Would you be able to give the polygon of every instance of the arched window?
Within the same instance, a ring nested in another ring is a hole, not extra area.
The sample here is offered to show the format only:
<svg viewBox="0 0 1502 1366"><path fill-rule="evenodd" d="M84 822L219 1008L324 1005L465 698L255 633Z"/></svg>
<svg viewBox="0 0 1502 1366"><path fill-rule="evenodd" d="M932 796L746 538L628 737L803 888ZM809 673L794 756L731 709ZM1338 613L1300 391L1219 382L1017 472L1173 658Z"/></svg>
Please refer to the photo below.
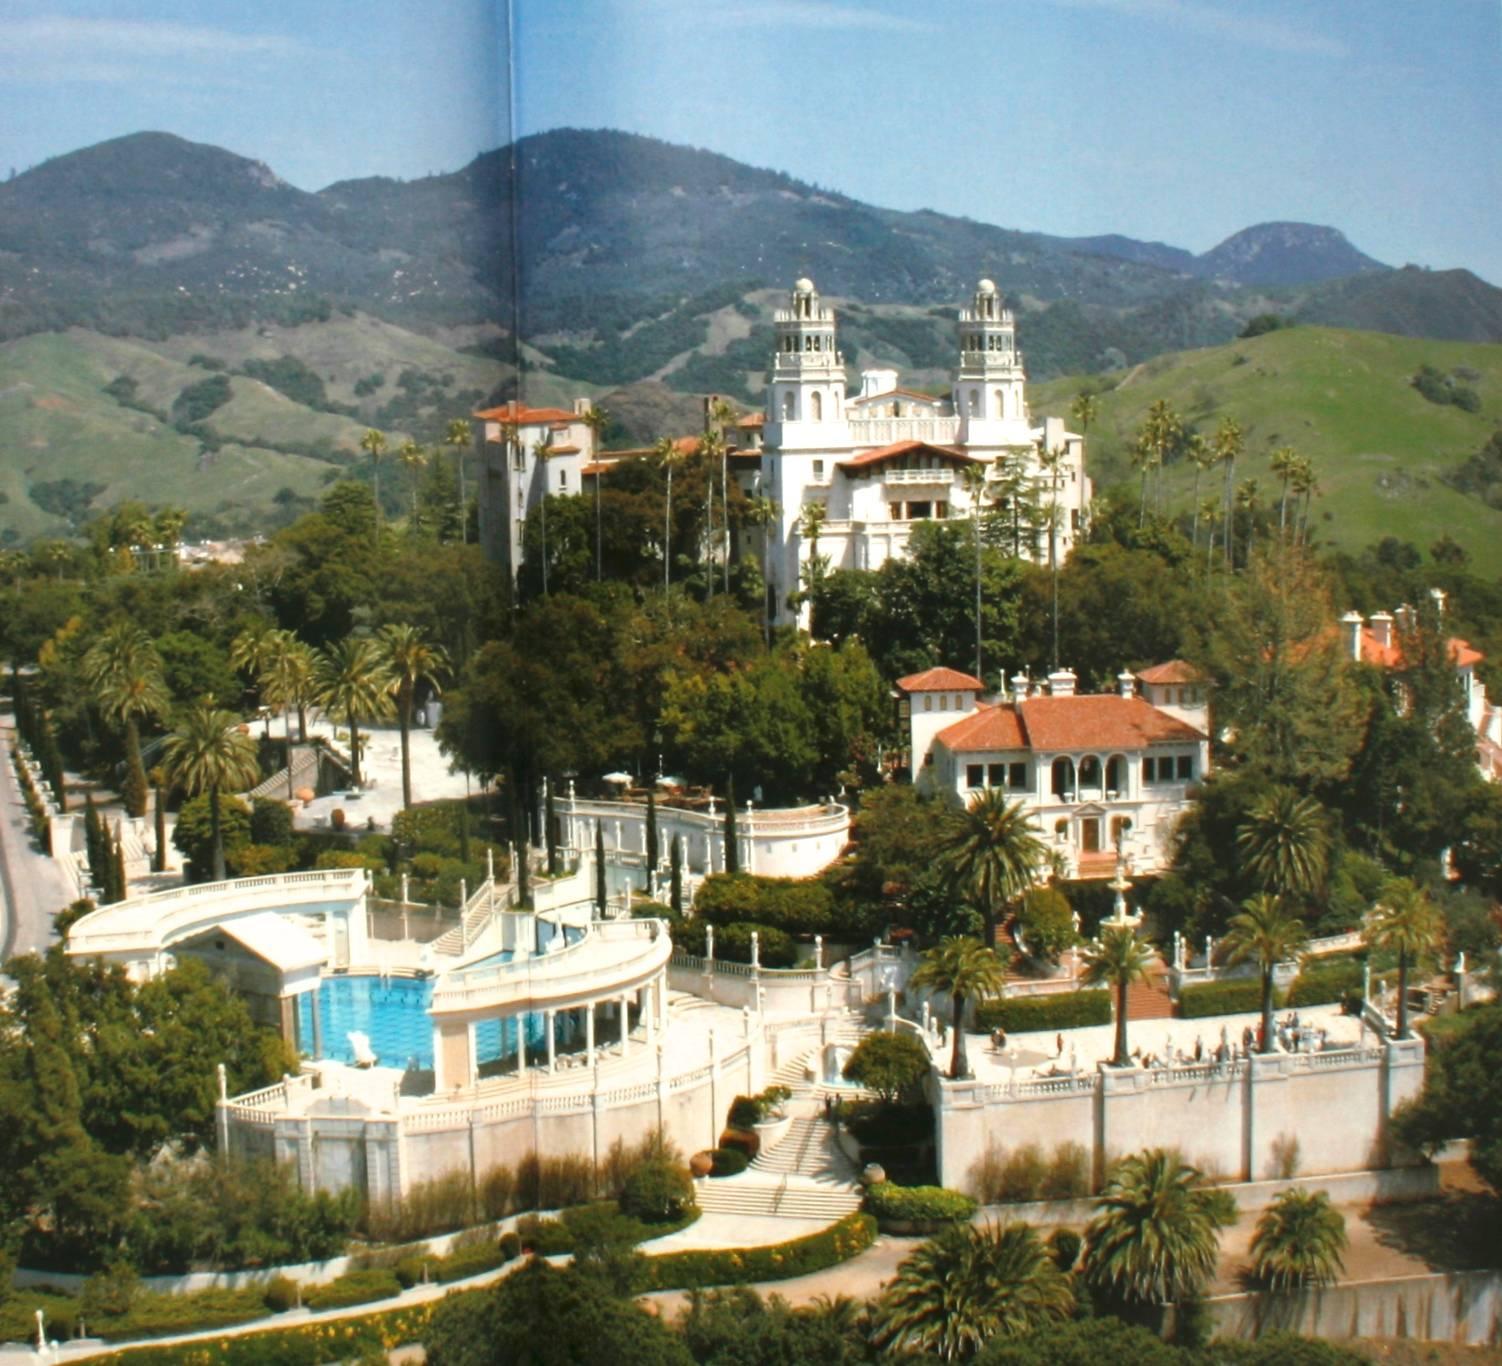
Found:
<svg viewBox="0 0 1502 1366"><path fill-rule="evenodd" d="M1003 390L998 389L994 391L994 403L995 417L1000 418L1005 417L1005 400Z"/></svg>
<svg viewBox="0 0 1502 1366"><path fill-rule="evenodd" d="M819 422L822 418L822 396L817 390L811 393L811 419Z"/></svg>
<svg viewBox="0 0 1502 1366"><path fill-rule="evenodd" d="M794 420L796 411L795 406L795 395L790 391L783 395L782 412L783 420Z"/></svg>
<svg viewBox="0 0 1502 1366"><path fill-rule="evenodd" d="M1078 781L1081 792L1090 791L1098 795L1102 789L1101 780L1101 765L1099 759L1095 756L1086 756L1080 762L1078 773Z"/></svg>
<svg viewBox="0 0 1502 1366"><path fill-rule="evenodd" d="M969 391L968 402L968 410L970 416L979 416L979 391L973 389Z"/></svg>
<svg viewBox="0 0 1502 1366"><path fill-rule="evenodd" d="M1056 797L1066 801L1073 801L1076 786L1075 779L1075 768L1073 760L1067 757L1060 757L1052 764L1052 792Z"/></svg>
<svg viewBox="0 0 1502 1366"><path fill-rule="evenodd" d="M1113 796L1123 795L1125 788L1126 766L1124 758L1118 754L1110 758L1106 765L1106 779L1105 784L1108 796Z"/></svg>

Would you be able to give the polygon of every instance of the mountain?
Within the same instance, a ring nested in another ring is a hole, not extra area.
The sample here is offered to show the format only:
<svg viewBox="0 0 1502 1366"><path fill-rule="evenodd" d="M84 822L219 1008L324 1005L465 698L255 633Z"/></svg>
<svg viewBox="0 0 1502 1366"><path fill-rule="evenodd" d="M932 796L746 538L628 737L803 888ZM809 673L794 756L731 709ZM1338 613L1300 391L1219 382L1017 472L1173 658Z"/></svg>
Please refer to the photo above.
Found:
<svg viewBox="0 0 1502 1366"><path fill-rule="evenodd" d="M1312 283L1374 271L1387 271L1387 267L1354 248L1341 232L1333 228L1286 221L1255 225L1236 233L1196 259L1196 272L1202 276L1253 286L1279 286Z"/></svg>

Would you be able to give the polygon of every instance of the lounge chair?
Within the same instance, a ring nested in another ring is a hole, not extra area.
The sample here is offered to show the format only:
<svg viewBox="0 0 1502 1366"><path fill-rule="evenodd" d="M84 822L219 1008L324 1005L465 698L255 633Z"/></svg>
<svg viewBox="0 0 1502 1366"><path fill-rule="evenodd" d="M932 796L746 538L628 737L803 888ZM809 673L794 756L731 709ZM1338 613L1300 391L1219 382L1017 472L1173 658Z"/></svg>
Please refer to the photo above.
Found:
<svg viewBox="0 0 1502 1366"><path fill-rule="evenodd" d="M371 1068L378 1062L378 1058L371 1048L370 1041L368 1035L361 1031L350 1031L347 1035L354 1057L355 1065L360 1068Z"/></svg>

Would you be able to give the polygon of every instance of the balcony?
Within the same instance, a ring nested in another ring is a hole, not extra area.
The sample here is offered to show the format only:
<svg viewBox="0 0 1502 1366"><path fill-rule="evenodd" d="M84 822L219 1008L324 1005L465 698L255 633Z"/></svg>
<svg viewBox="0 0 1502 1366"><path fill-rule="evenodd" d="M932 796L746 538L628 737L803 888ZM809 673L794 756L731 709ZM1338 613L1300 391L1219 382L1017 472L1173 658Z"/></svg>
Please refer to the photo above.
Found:
<svg viewBox="0 0 1502 1366"><path fill-rule="evenodd" d="M954 470L939 468L922 468L918 469L893 469L884 474L884 482L889 485L923 485L950 486L955 482Z"/></svg>

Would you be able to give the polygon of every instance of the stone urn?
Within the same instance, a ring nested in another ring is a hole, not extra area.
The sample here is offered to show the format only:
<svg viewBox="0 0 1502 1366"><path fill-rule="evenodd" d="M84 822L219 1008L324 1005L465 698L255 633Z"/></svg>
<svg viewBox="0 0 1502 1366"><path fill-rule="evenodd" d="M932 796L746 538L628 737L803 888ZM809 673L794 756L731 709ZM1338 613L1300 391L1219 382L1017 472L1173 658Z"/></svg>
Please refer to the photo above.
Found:
<svg viewBox="0 0 1502 1366"><path fill-rule="evenodd" d="M864 1186L869 1187L883 1183L886 1179L886 1174L884 1169L880 1164L873 1162L867 1164L862 1171L860 1180Z"/></svg>
<svg viewBox="0 0 1502 1366"><path fill-rule="evenodd" d="M689 1168L691 1175L694 1179L701 1179L709 1176L713 1168L713 1156L707 1151L701 1151L694 1154L689 1161Z"/></svg>

